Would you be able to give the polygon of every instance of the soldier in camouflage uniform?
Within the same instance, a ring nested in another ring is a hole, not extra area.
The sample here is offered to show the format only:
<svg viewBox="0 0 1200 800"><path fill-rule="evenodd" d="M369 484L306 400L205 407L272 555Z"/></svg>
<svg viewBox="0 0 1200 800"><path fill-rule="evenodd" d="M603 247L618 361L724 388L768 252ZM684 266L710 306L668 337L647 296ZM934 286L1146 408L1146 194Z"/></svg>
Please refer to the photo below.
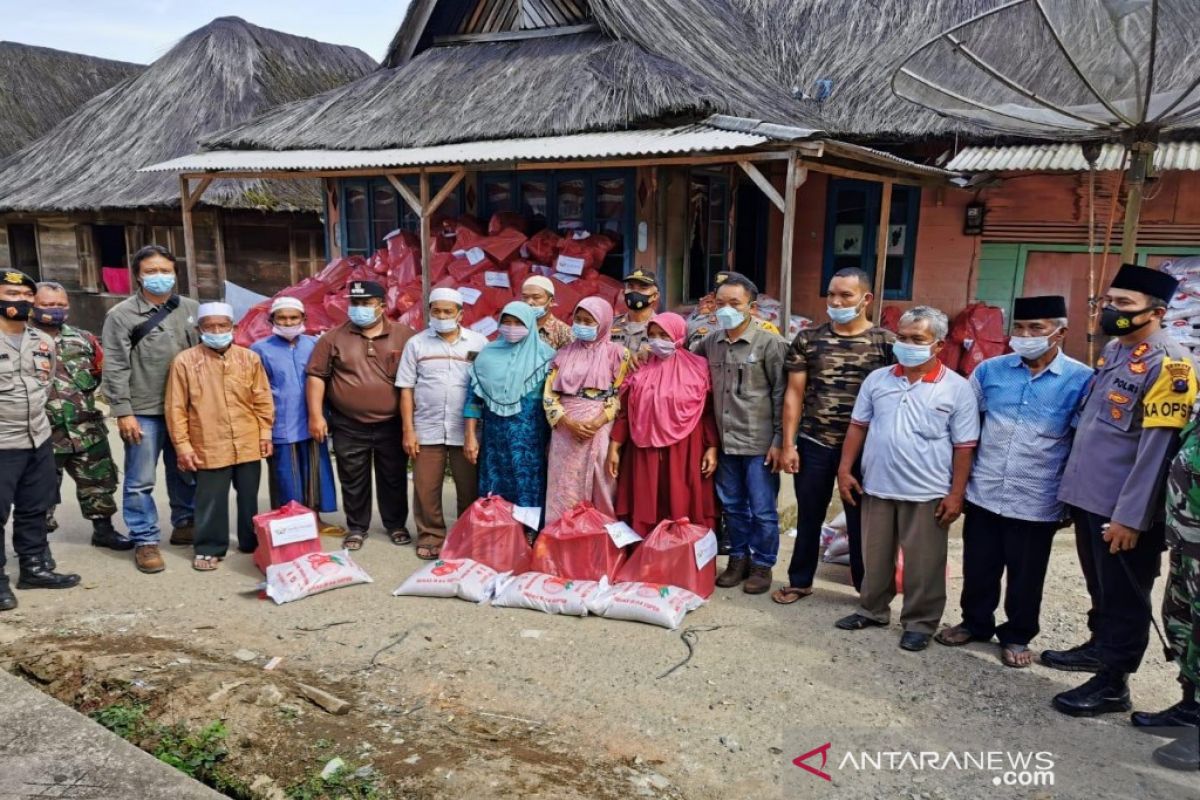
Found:
<svg viewBox="0 0 1200 800"><path fill-rule="evenodd" d="M1169 573L1162 609L1166 637L1180 667L1181 701L1159 713L1135 712L1132 716L1133 725L1161 735L1170 735L1174 740L1153 752L1156 762L1173 769L1200 770L1200 703L1197 696L1200 692L1200 416L1194 415L1182 434L1182 446L1170 465L1167 484L1166 540L1169 552Z"/></svg>
<svg viewBox="0 0 1200 800"><path fill-rule="evenodd" d="M93 525L92 545L125 551L133 547L132 541L115 530L111 520L117 511L115 495L118 485L117 469L111 453L104 416L96 407L95 394L100 382L103 354L99 341L90 332L65 324L69 311L69 296L58 283L44 282L39 285L30 323L54 340L58 356L46 410L52 429L51 435L60 493L64 471L69 473L75 482L77 499L82 513ZM53 506L47 513L47 530L57 529Z"/></svg>

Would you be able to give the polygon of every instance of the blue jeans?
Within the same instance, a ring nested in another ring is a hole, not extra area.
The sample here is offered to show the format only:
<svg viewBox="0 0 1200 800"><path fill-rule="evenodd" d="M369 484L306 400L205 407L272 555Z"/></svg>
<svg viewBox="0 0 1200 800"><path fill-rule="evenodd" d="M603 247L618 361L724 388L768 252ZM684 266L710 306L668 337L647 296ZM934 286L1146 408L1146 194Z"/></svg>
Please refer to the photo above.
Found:
<svg viewBox="0 0 1200 800"><path fill-rule="evenodd" d="M721 453L715 478L716 490L723 507L731 545L730 557L749 558L755 566L772 567L775 563L779 546L779 528L777 504L780 477L764 464L765 455L744 456Z"/></svg>
<svg viewBox="0 0 1200 800"><path fill-rule="evenodd" d="M192 524L194 517L195 477L179 471L176 454L169 437L164 416L139 416L135 417L142 431L140 443L125 442L125 474L123 486L123 517L131 538L136 545L156 544L161 540L157 509L153 496L159 459L164 461L172 525Z"/></svg>

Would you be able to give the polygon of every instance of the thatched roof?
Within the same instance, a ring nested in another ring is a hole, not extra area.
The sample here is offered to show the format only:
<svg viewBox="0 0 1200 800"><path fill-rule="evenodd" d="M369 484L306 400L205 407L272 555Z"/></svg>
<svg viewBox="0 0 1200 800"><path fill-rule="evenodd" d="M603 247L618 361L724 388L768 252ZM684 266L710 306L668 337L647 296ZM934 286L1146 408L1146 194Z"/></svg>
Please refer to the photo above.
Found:
<svg viewBox="0 0 1200 800"><path fill-rule="evenodd" d="M83 104L98 94L144 70L144 66L45 48L0 40L0 158L10 155L47 132Z"/></svg>
<svg viewBox="0 0 1200 800"><path fill-rule="evenodd" d="M69 210L178 206L178 181L171 175L136 173L138 168L195 151L202 136L244 121L275 106L317 94L362 77L376 66L364 52L258 27L237 18L220 18L185 37L142 74L94 98L47 135L0 163L0 210ZM201 202L230 208L319 209L323 203L317 186L302 182L222 181L213 184Z"/></svg>

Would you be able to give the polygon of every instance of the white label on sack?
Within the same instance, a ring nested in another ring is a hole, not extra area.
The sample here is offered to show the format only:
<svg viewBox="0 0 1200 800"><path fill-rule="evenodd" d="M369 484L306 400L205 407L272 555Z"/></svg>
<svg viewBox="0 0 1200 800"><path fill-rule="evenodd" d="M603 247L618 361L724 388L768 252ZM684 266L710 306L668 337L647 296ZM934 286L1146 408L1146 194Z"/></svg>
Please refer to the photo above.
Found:
<svg viewBox="0 0 1200 800"><path fill-rule="evenodd" d="M534 530L538 530L540 525L542 509L541 507L529 507L513 506L513 518L518 522Z"/></svg>
<svg viewBox="0 0 1200 800"><path fill-rule="evenodd" d="M495 318L489 316L481 318L470 326L471 329L485 336L490 336L498 330L499 325Z"/></svg>
<svg viewBox="0 0 1200 800"><path fill-rule="evenodd" d="M471 266L475 266L482 262L486 257L485 251L478 247L473 247L465 251L465 256Z"/></svg>
<svg viewBox="0 0 1200 800"><path fill-rule="evenodd" d="M716 557L718 550L718 541L714 532L710 529L705 536L694 544L694 550L697 569L702 569L711 561Z"/></svg>
<svg viewBox="0 0 1200 800"><path fill-rule="evenodd" d="M563 273L554 273L552 277L556 280L564 284L570 284L580 279L576 276Z"/></svg>
<svg viewBox="0 0 1200 800"><path fill-rule="evenodd" d="M482 294L481 290L471 287L458 287L457 291L461 294L465 303L472 305L478 301Z"/></svg>
<svg viewBox="0 0 1200 800"><path fill-rule="evenodd" d="M511 288L510 278L508 272L486 271L484 274L486 286L496 288Z"/></svg>
<svg viewBox="0 0 1200 800"><path fill-rule="evenodd" d="M463 249L456 249L452 251L452 257L460 259L466 257L467 251Z"/></svg>
<svg viewBox="0 0 1200 800"><path fill-rule="evenodd" d="M269 528L272 546L281 546L319 538L315 515L310 513L269 521Z"/></svg>
<svg viewBox="0 0 1200 800"><path fill-rule="evenodd" d="M613 542L619 549L635 543L642 541L642 537L637 534L628 524L618 521L605 526Z"/></svg>
<svg viewBox="0 0 1200 800"><path fill-rule="evenodd" d="M586 262L581 258L558 255L555 265L557 272L578 276L582 275Z"/></svg>

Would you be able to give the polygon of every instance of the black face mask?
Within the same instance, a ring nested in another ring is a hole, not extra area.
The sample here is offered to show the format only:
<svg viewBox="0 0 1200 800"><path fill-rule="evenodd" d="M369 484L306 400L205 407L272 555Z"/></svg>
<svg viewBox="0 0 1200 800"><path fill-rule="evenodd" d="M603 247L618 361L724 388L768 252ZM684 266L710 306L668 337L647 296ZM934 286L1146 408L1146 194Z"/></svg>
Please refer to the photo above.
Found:
<svg viewBox="0 0 1200 800"><path fill-rule="evenodd" d="M1100 319L1100 327L1105 334L1111 336L1122 336L1137 331L1150 323L1149 319L1139 323L1134 323L1133 318L1153 309L1148 307L1137 311L1129 312L1123 311L1113 306L1104 306L1101 312Z"/></svg>
<svg viewBox="0 0 1200 800"><path fill-rule="evenodd" d="M640 292L626 292L624 296L627 307L633 310L640 310L648 306L652 299L651 295Z"/></svg>
<svg viewBox="0 0 1200 800"><path fill-rule="evenodd" d="M33 306L32 302L28 300L22 300L18 301L0 301L0 315L7 319L15 321L27 321L31 310Z"/></svg>

